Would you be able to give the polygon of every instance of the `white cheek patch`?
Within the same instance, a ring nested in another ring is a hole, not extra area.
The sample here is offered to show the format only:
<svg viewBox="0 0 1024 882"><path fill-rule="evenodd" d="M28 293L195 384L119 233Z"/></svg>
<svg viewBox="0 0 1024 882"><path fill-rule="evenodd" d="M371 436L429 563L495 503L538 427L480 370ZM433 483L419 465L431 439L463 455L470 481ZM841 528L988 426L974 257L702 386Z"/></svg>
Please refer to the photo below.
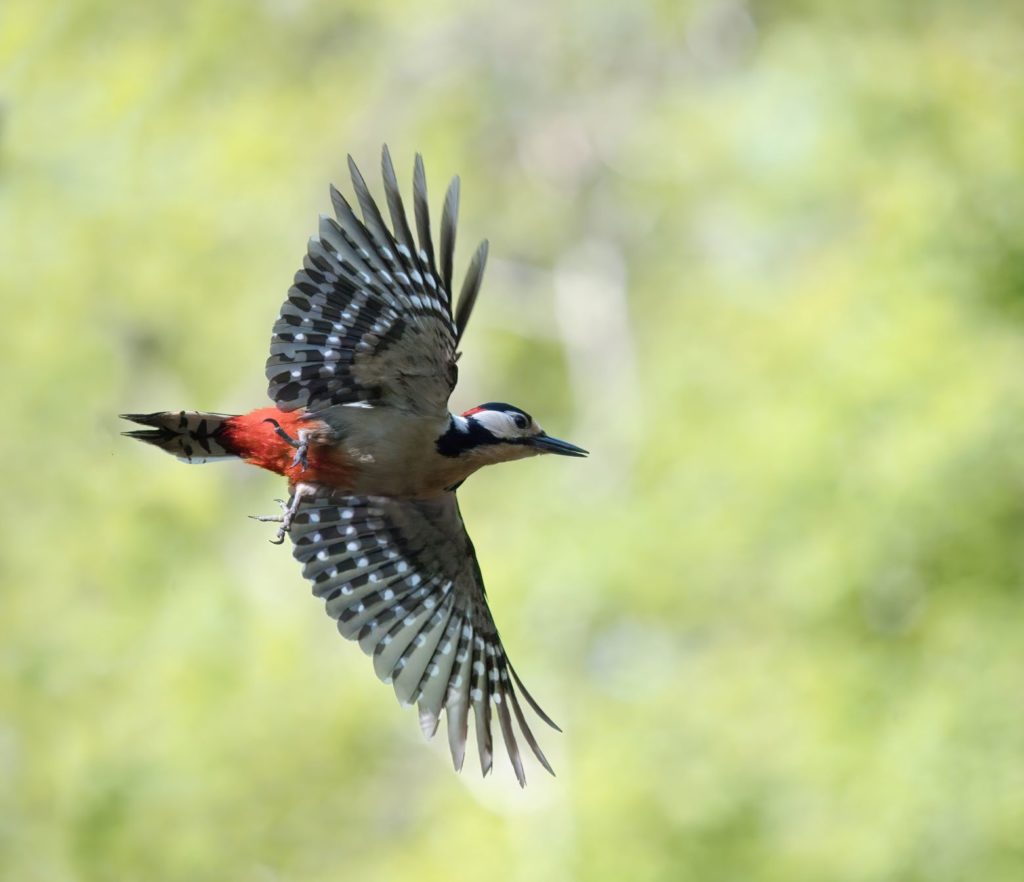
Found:
<svg viewBox="0 0 1024 882"><path fill-rule="evenodd" d="M500 438L512 438L517 437L519 433L510 417L503 413L494 411L482 411L474 415L475 419L494 435Z"/></svg>

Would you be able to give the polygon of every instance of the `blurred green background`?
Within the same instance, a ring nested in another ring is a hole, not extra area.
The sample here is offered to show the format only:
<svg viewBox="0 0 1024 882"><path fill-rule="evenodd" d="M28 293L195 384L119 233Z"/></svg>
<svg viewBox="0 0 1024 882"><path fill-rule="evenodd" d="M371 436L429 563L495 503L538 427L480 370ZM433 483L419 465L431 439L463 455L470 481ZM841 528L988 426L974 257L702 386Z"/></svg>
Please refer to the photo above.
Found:
<svg viewBox="0 0 1024 882"><path fill-rule="evenodd" d="M0 8L0 293L3 305L3 535L0 565L0 878L23 880L780 880L1014 880L1024 879L1024 398L1024 10L1019 3L845 3L814 0L568 3L54 2L7 0ZM460 493L508 651L531 691L566 731L537 730L559 777L532 763L522 792L502 756L486 781L473 762L455 776L443 740L428 744L356 647L340 640L291 559L248 514L272 511L281 480L238 464L189 467L118 436L117 412L184 408L241 411L266 403L263 370L272 323L334 180L346 191L345 154L352 151L379 194L379 148L389 142L407 188L415 150L423 151L436 213L449 175L463 176L460 268L483 236L493 255L452 406L507 399L528 408L548 430L591 449L588 462L547 458L490 470Z"/></svg>

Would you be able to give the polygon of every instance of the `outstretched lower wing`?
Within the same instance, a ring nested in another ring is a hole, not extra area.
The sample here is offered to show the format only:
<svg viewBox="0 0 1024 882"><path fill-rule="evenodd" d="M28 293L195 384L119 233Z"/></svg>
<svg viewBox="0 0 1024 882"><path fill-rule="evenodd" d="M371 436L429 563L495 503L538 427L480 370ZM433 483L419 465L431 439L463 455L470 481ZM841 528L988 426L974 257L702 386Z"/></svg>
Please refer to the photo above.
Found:
<svg viewBox="0 0 1024 882"><path fill-rule="evenodd" d="M318 236L311 239L302 269L297 274L274 328L266 369L270 396L282 410L317 409L344 404L394 407L414 414L443 416L457 377L457 347L480 286L487 253L487 242L481 243L470 264L456 313L452 309L452 268L459 193L458 178L453 179L446 197L441 221L439 265L434 253L422 159L416 156L413 191L418 246L409 227L390 155L385 145L382 162L386 199L393 226L390 230L351 156L349 169L362 214L361 221L337 188L330 188L336 217L321 216Z"/></svg>
<svg viewBox="0 0 1024 882"><path fill-rule="evenodd" d="M442 710L446 712L449 744L455 768L461 769L465 754L469 713L472 708L483 775L491 771L493 759L491 728L492 707L498 718L503 739L520 784L525 786L525 775L516 736L516 726L545 769L552 770L527 723L515 688L546 723L558 728L532 699L508 662L487 603L479 567L452 491L424 501L328 494L307 498L291 527L295 557L303 564L305 577L313 582L313 593L326 601L326 612L337 621L340 634L357 642L373 659L377 676L392 684L402 704L418 703L421 726L429 738L436 731Z"/></svg>

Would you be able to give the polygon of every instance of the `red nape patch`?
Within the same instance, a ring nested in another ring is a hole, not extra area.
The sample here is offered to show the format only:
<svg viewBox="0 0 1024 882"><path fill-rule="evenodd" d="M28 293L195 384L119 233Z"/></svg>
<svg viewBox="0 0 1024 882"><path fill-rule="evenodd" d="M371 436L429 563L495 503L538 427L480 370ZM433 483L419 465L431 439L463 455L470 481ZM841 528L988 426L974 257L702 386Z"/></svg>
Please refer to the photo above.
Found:
<svg viewBox="0 0 1024 882"><path fill-rule="evenodd" d="M462 417L468 417L486 409L482 407L475 407L462 413Z"/></svg>
<svg viewBox="0 0 1024 882"><path fill-rule="evenodd" d="M342 452L333 446L312 441L307 448L307 466L304 470L300 464L292 464L297 450L276 432L278 426L291 438L299 442L299 432L321 432L327 428L321 421L304 419L304 411L284 412L275 407L266 407L229 419L223 424L220 439L227 447L249 463L287 477L294 482L300 481L324 484L341 488L351 484L353 470Z"/></svg>

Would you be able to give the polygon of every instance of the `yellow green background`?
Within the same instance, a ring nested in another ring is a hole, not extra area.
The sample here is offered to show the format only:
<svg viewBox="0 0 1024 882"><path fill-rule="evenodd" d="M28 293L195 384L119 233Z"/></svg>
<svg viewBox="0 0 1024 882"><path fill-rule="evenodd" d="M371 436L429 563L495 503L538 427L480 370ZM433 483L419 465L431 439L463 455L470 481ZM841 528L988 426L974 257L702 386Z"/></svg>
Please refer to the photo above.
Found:
<svg viewBox="0 0 1024 882"><path fill-rule="evenodd" d="M0 878L17 881L694 880L701 882L1018 882L1024 874L1024 13L1018 3L703 0L651 3L118 2L6 0L0 8L0 296L3 308L0 455ZM379 194L379 148L388 142L408 188L415 150L424 153L436 214L449 175L463 176L459 268L484 236L493 256L468 338L454 408L498 398L524 406L546 429L592 450L587 462L550 457L488 470L460 491L507 650L528 686L565 731L537 730L559 777L530 764L524 792L501 756L494 777L452 773L442 738L428 745L355 646L340 640L288 554L245 515L273 511L281 480L238 464L188 467L118 435L117 412L188 408L235 412L266 404L263 370L272 323L334 180L345 189L345 153L354 154Z"/></svg>

